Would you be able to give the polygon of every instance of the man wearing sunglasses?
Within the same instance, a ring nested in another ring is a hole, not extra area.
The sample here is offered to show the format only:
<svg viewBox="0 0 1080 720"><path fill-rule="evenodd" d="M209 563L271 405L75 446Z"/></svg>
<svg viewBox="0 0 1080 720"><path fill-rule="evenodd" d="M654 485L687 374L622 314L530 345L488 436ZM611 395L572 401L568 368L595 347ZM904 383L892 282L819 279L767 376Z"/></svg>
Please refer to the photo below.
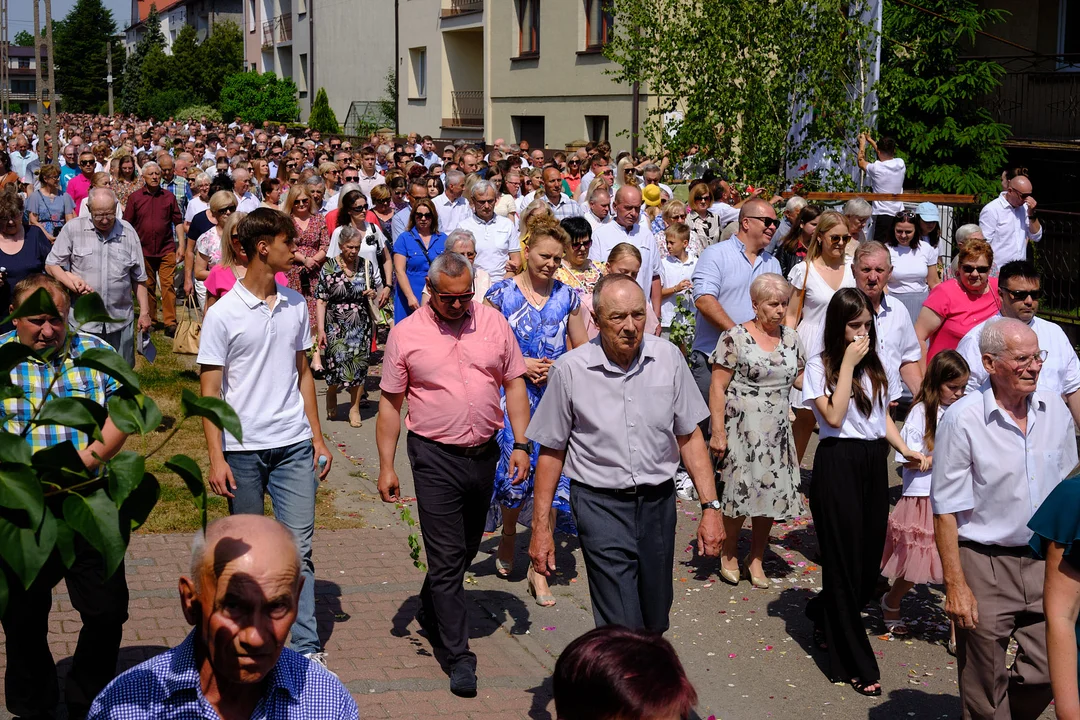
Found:
<svg viewBox="0 0 1080 720"><path fill-rule="evenodd" d="M423 531L428 570L421 591L417 620L432 646L445 648L450 669L450 690L457 696L476 697L476 656L469 648L469 627L463 582L464 574L479 550L500 453L495 436L504 425L499 392L504 391L515 439L508 470L520 483L531 464L525 434L530 412L524 377L526 369L521 350L508 323L497 310L474 301L472 267L462 255L443 252L432 261L426 281L431 300L391 329L385 352L376 433L380 464L378 487L383 502L399 503L401 491L394 465L399 438L403 400L408 399L407 442L419 517Z"/></svg>
<svg viewBox="0 0 1080 720"><path fill-rule="evenodd" d="M980 213L979 224L985 238L993 248L995 264L1000 267L1011 261L1025 259L1027 241L1040 242L1043 232L1041 224L1036 215L1036 200L1031 196L1032 188L1030 180L1021 174L1009 181L1007 189L996 198L983 207Z"/></svg>
<svg viewBox="0 0 1080 720"><path fill-rule="evenodd" d="M80 174L71 178L68 183L67 192L72 198L75 204L75 214L79 215L83 204L92 186L92 181L97 162L93 153L88 148L80 152L78 156L78 166Z"/></svg>
<svg viewBox="0 0 1080 720"><path fill-rule="evenodd" d="M1032 263L1024 259L1007 263L1000 268L999 279L1000 314L973 327L959 342L956 350L967 360L970 370L967 392L973 392L987 379L988 373L982 363L979 342L984 326L1000 317L1015 318L1027 324L1037 334L1040 350L1048 351L1036 385L1040 391L1061 395L1066 402L1076 423L1080 425L1080 364L1072 345L1060 326L1037 316L1042 293L1040 275Z"/></svg>

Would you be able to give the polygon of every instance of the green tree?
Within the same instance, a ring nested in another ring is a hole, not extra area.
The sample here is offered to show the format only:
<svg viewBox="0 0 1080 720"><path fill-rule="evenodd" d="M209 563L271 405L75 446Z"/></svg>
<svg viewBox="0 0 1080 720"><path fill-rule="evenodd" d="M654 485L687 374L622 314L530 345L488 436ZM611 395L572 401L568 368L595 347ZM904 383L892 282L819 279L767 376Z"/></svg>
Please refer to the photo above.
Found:
<svg viewBox="0 0 1080 720"><path fill-rule="evenodd" d="M33 34L24 30L20 30L15 36L14 41L14 45L20 47L33 47L34 41ZM54 28L54 34L55 32L55 26Z"/></svg>
<svg viewBox="0 0 1080 720"><path fill-rule="evenodd" d="M123 44L116 38L117 29L111 11L104 6L102 0L78 0L62 21L53 23L55 53L54 61L56 90L63 98L64 110L72 112L96 112L107 99L107 47L111 41L113 48L114 77L119 75L117 68L122 67L124 58ZM114 92L118 88L114 82Z"/></svg>
<svg viewBox="0 0 1080 720"><path fill-rule="evenodd" d="M144 25L144 33L125 65L123 90L121 100L122 113L139 115L144 113L144 105L146 98L146 86L143 80L143 61L155 47L163 52L165 41L160 24L160 16L155 5L151 5L150 11Z"/></svg>
<svg viewBox="0 0 1080 720"><path fill-rule="evenodd" d="M199 61L201 68L201 83L200 90L206 101L212 104L217 102L228 77L243 71L244 53L243 36L239 27L233 21L226 21L215 25L212 32L199 47Z"/></svg>
<svg viewBox="0 0 1080 720"><path fill-rule="evenodd" d="M381 118L376 122L382 122L385 126L397 131L397 109L398 87L398 77L393 67L390 67L384 79L384 91L383 95L377 102Z"/></svg>
<svg viewBox="0 0 1080 720"><path fill-rule="evenodd" d="M188 24L184 24L179 31L173 41L171 51L172 66L168 89L186 89L201 102L205 97L203 83L202 53L195 28Z"/></svg>
<svg viewBox="0 0 1080 720"><path fill-rule="evenodd" d="M246 121L260 126L264 120L291 122L299 116L299 107L297 103L297 88L291 78L278 78L272 71L261 74L250 72L240 72L227 77L220 94L219 108L224 119L239 116Z"/></svg>
<svg viewBox="0 0 1080 720"><path fill-rule="evenodd" d="M307 125L311 129L326 133L338 133L341 129L334 112L329 104L327 94L324 88L320 87L312 105Z"/></svg>
<svg viewBox="0 0 1080 720"><path fill-rule="evenodd" d="M19 432L0 431L0 462L3 466L0 500L0 616L6 610L10 581L29 587L54 551L69 568L74 560L74 541L76 533L103 555L107 576L116 571L124 557L131 532L143 524L159 499L160 487L155 475L146 472L146 459L160 451L186 421L200 416L240 437L240 422L234 411L220 399L200 397L186 390L181 400L182 419L156 448L146 455L126 450L101 465L99 472L91 475L71 440L34 451L26 436L36 424L61 425L100 440L107 418L122 432L146 436L160 426L164 417L155 402L141 391L139 377L114 350L102 348L84 351L72 364L108 374L119 385L105 408L84 398L68 397L31 402L31 418ZM22 388L10 380L11 369L26 361L68 363L72 333L62 347L39 353L16 341L4 345L0 354L0 397L23 398ZM198 464L186 455L173 455L164 465L185 480L205 529L207 492ZM111 320L98 294L79 297L72 310L77 324ZM11 317L58 314L49 293L42 287L27 298Z"/></svg>
<svg viewBox="0 0 1080 720"><path fill-rule="evenodd" d="M995 62L960 57L969 51L977 32L987 25L1006 21L1006 11L982 8L972 0L925 0L918 4L934 14L891 0L884 4L882 74L879 86L879 126L881 133L893 135L908 166L907 176L925 191L993 196L999 191L998 176L1007 159L1004 143L1009 133L1008 126L995 122L989 112L978 104L980 98L996 89L1005 70Z"/></svg>
<svg viewBox="0 0 1080 720"><path fill-rule="evenodd" d="M706 157L721 158L728 173L762 184L779 183L791 165L817 151L836 161L849 153L851 140L866 122L863 116L859 75L870 46L872 28L859 19L866 0L773 0L763 3L757 0L611 0L609 4L617 23L612 38L603 53L620 66L612 75L626 87L637 81L651 102L639 136L654 153L664 148L679 152L698 144ZM803 122L803 133L796 135L789 132L795 120ZM844 184L838 173L831 183Z"/></svg>

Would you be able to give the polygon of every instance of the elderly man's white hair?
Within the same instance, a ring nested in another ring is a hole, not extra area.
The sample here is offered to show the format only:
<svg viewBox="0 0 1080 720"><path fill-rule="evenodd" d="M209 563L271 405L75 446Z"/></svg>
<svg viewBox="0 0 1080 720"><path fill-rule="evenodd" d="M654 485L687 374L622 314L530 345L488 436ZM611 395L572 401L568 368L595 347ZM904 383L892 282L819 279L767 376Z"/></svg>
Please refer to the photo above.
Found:
<svg viewBox="0 0 1080 720"><path fill-rule="evenodd" d="M1033 332L1028 324L1015 318L1001 318L986 323L980 335L979 344L980 353L984 355L988 354L994 357L1000 357L1008 348L1008 340L1018 337L1022 337L1026 332Z"/></svg>
<svg viewBox="0 0 1080 720"><path fill-rule="evenodd" d="M872 210L870 204L862 198L854 198L847 201L843 207L842 214L851 217L869 218L872 214Z"/></svg>
<svg viewBox="0 0 1080 720"><path fill-rule="evenodd" d="M359 184L350 182L343 185L338 193L343 200L346 194L352 191L362 191Z"/></svg>
<svg viewBox="0 0 1080 720"><path fill-rule="evenodd" d="M140 172L145 173L152 168L156 168L161 173L161 167L159 163L155 161L147 161L142 167Z"/></svg>
<svg viewBox="0 0 1080 720"><path fill-rule="evenodd" d="M786 201L783 212L790 212L797 213L807 206L807 201L800 196L794 195Z"/></svg>
<svg viewBox="0 0 1080 720"><path fill-rule="evenodd" d="M463 182L465 178L465 174L459 170L452 170L446 173L446 180L447 184L458 184Z"/></svg>
<svg viewBox="0 0 1080 720"><path fill-rule="evenodd" d="M469 191L469 198L470 200L479 193L484 192L491 191L498 195L498 193L493 183L485 179L481 179L472 184L471 188ZM463 174L459 173L463 178L465 178Z"/></svg>
<svg viewBox="0 0 1080 720"><path fill-rule="evenodd" d="M471 279L473 275L472 267L467 258L460 254L446 250L435 258L432 262L429 269L428 276L433 279L438 275L442 275L455 278L467 273Z"/></svg>
<svg viewBox="0 0 1080 720"><path fill-rule="evenodd" d="M476 240L474 234L468 230L463 228L459 228L454 230L449 234L445 243L445 250L451 252L458 252L456 249L461 243L466 242L473 244L473 250L476 250Z"/></svg>
<svg viewBox="0 0 1080 720"><path fill-rule="evenodd" d="M955 241L957 246L962 245L974 233L981 230L980 226L975 223L969 223L961 226L955 231Z"/></svg>
<svg viewBox="0 0 1080 720"><path fill-rule="evenodd" d="M92 204L95 199L108 198L111 207L115 207L118 200L116 193L110 188L106 187L93 187L88 191L87 202Z"/></svg>

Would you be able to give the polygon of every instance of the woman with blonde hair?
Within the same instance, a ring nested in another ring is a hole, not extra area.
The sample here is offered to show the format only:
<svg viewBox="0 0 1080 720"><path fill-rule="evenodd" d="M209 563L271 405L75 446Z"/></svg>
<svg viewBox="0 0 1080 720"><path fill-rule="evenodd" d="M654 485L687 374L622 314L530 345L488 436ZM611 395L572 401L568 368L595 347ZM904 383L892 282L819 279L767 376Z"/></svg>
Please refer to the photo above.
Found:
<svg viewBox="0 0 1080 720"><path fill-rule="evenodd" d="M701 180L695 180L690 184L688 206L690 211L686 221L691 228L691 241L689 250L699 257L705 248L720 241L722 229L720 223L720 219L709 211L713 198L709 184Z"/></svg>
<svg viewBox="0 0 1080 720"><path fill-rule="evenodd" d="M238 224L247 214L242 212L236 212L231 214L222 227L221 234L220 261L211 268L205 280L207 310L219 299L234 286L237 281L245 277L248 263L248 259L240 243L237 231ZM287 286L288 280L284 273L275 274L275 280L279 286Z"/></svg>
<svg viewBox="0 0 1080 720"><path fill-rule="evenodd" d="M302 293L307 303L313 338L317 335L317 306L314 293L329 246L330 237L323 215L315 211L314 200L309 186L303 182L290 187L283 210L292 217L297 232L296 247L294 257L296 262L287 274L289 287ZM321 372L322 364L318 346L314 346L312 362L312 371Z"/></svg>
<svg viewBox="0 0 1080 720"><path fill-rule="evenodd" d="M827 307L834 294L844 288L854 288L856 284L846 254L846 247L852 238L844 216L834 211L826 211L820 215L804 261L796 264L786 277L793 287L786 313L785 325L797 331L806 358L814 357L821 351ZM793 428L796 447L800 461L805 452L815 421L813 411L798 398L793 397L796 419Z"/></svg>
<svg viewBox="0 0 1080 720"><path fill-rule="evenodd" d="M688 210L686 204L679 200L669 200L662 208L659 215L663 228L653 232L660 254L661 258L666 257L669 253L667 245L666 230L669 226L679 223L686 223L688 216Z"/></svg>
<svg viewBox="0 0 1080 720"><path fill-rule="evenodd" d="M205 281L211 269L220 261L225 225L236 213L237 205L235 195L228 191L222 190L217 192L211 197L207 214L213 224L210 228L200 235L194 244L194 250L189 254L194 264L192 268L194 290L200 306L205 306L206 296Z"/></svg>
<svg viewBox="0 0 1080 720"><path fill-rule="evenodd" d="M520 243L520 249L523 268L527 260L528 250L527 245L528 239L533 231L540 226L550 227L559 224L549 205L545 201L543 197L539 197L531 202L521 210L518 228Z"/></svg>

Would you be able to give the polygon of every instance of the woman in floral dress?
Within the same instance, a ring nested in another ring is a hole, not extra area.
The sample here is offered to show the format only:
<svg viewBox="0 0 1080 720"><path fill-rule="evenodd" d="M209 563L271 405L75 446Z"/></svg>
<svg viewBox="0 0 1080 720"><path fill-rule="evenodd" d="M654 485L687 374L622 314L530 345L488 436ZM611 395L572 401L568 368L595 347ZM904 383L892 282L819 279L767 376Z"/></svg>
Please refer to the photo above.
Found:
<svg viewBox="0 0 1080 720"><path fill-rule="evenodd" d="M330 236L323 216L313 211L314 200L307 185L302 183L291 186L283 209L292 217L297 231L296 250L294 254L296 262L287 274L289 287L301 293L307 301L310 322L313 335L317 333L316 312L316 304L314 290L329 247ZM318 346L316 346L311 362L312 370L318 372L323 370Z"/></svg>
<svg viewBox="0 0 1080 720"><path fill-rule="evenodd" d="M754 588L769 588L762 564L773 520L798 516L803 511L798 491L799 468L789 414L789 393L793 386L800 386L805 359L796 331L782 325L791 293L791 286L779 274L767 273L756 278L749 289L756 318L722 333L711 359L713 365L709 404L712 414L710 448L719 459L724 489L721 501L726 537L722 547L720 575L725 581L735 585L741 579L736 551L740 530L746 517L752 520L752 542L746 565Z"/></svg>
<svg viewBox="0 0 1080 720"><path fill-rule="evenodd" d="M360 404L369 366L369 356L374 326L368 308L368 302L375 297L373 265L359 254L364 237L353 226L344 226L339 238L340 254L327 262L322 268L314 293L317 303L317 344L323 355L325 378L327 385L326 407L328 420L335 420L338 388L343 387L350 392L349 422L352 427L361 427Z"/></svg>

